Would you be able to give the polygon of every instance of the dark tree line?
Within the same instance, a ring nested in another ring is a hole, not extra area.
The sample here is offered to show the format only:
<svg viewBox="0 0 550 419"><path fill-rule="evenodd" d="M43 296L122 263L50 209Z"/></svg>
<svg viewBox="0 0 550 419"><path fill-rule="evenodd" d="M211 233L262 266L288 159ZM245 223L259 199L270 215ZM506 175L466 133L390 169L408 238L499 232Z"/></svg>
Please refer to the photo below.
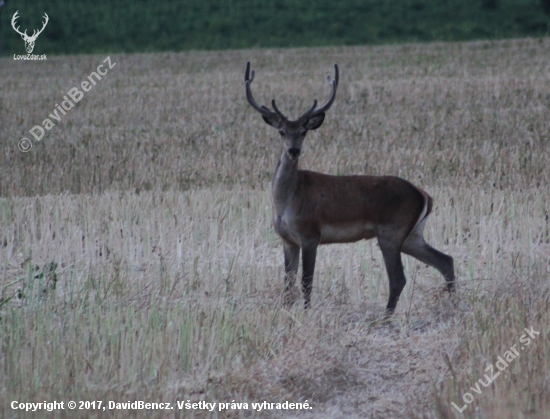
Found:
<svg viewBox="0 0 550 419"><path fill-rule="evenodd" d="M48 13L50 20L46 29L36 41L36 54L60 54L112 52L174 51L196 49L226 49L231 48L345 45L443 40L448 41L546 35L549 31L550 0L401 0L395 3L384 0L196 0L155 2L142 0L11 0L1 7L0 38L4 45L4 54L25 54L23 42L11 27L10 21L15 11L19 10L18 24L29 32L40 27L43 13Z"/></svg>

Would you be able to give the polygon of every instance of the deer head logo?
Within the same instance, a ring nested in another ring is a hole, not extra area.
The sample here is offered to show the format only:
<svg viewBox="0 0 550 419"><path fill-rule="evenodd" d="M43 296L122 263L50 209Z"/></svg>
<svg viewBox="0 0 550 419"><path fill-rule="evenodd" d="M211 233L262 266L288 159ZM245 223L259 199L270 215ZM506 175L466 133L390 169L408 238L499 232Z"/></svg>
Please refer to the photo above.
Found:
<svg viewBox="0 0 550 419"><path fill-rule="evenodd" d="M44 20L42 28L39 30L33 30L33 36L28 36L26 32L21 32L18 25L16 28L16 21L18 17L18 10L13 15L11 23L14 30L19 34L20 34L25 43L25 47L28 54L32 53L35 45L35 42L39 34L43 31L47 24L49 20L48 14L44 13Z"/></svg>

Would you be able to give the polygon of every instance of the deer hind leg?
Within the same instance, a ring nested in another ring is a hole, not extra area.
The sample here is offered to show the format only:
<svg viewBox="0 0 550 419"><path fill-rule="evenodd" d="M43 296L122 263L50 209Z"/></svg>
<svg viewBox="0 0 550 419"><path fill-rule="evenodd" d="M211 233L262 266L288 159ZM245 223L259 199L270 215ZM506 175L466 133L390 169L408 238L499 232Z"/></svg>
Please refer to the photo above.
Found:
<svg viewBox="0 0 550 419"><path fill-rule="evenodd" d="M396 234L396 232L383 234L379 232L377 235L380 248L382 252L389 280L390 293L386 309L388 314L392 314L394 312L401 293L406 284L406 279L404 273L401 257L401 248L404 234ZM396 236L401 238L396 240Z"/></svg>
<svg viewBox="0 0 550 419"><path fill-rule="evenodd" d="M403 244L402 251L407 254L414 257L424 263L437 269L443 276L446 282L448 291L454 291L455 287L455 279L453 258L435 249L425 242L423 235L423 231L426 219L423 219L411 232Z"/></svg>

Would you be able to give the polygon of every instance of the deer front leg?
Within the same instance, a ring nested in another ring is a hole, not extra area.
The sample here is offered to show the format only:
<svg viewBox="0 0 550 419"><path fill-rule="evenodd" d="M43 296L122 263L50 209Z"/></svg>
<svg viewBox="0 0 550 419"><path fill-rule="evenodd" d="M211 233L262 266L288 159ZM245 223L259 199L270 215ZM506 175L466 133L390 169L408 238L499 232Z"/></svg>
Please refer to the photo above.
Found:
<svg viewBox="0 0 550 419"><path fill-rule="evenodd" d="M289 293L290 289L294 287L298 269L299 261L300 247L292 243L284 241L283 244L284 253L285 273L285 294Z"/></svg>
<svg viewBox="0 0 550 419"><path fill-rule="evenodd" d="M317 243L313 244L309 244L302 247L302 260L303 268L302 285L302 289L304 300L304 305L305 309L310 308L310 303L312 287L312 283L314 274L316 258Z"/></svg>

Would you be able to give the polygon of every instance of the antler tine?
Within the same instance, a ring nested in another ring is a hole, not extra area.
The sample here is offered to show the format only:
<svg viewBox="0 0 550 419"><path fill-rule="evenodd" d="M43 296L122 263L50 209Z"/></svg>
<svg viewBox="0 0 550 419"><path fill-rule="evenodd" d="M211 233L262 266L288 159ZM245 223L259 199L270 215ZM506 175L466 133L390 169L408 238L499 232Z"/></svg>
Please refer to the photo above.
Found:
<svg viewBox="0 0 550 419"><path fill-rule="evenodd" d="M317 99L315 99L313 104L311 108L302 115L301 118L303 120L308 119L311 115L312 113L315 109L317 105Z"/></svg>
<svg viewBox="0 0 550 419"><path fill-rule="evenodd" d="M246 95L249 102L252 107L257 111L263 115L267 117L273 117L279 115L269 110L264 106L260 106L253 97L251 90L250 85L254 79L254 70L250 70L250 62L248 61L246 66L245 75L245 81Z"/></svg>
<svg viewBox="0 0 550 419"><path fill-rule="evenodd" d="M303 115L302 118L311 118L311 117L327 111L332 105L335 99L337 89L339 80L339 69L337 64L334 64L335 72L335 76L332 80L331 74L327 75L327 82L332 86L331 94L329 98L326 103L319 108L315 110L316 103L317 101L314 102L314 106Z"/></svg>
<svg viewBox="0 0 550 419"><path fill-rule="evenodd" d="M285 120L289 119L277 108L274 98L272 101L272 106L275 111L280 118L284 120Z"/></svg>
<svg viewBox="0 0 550 419"><path fill-rule="evenodd" d="M251 73L250 66L250 62L248 61L246 66L245 73L245 82L252 82L254 78L254 71L253 69Z"/></svg>

